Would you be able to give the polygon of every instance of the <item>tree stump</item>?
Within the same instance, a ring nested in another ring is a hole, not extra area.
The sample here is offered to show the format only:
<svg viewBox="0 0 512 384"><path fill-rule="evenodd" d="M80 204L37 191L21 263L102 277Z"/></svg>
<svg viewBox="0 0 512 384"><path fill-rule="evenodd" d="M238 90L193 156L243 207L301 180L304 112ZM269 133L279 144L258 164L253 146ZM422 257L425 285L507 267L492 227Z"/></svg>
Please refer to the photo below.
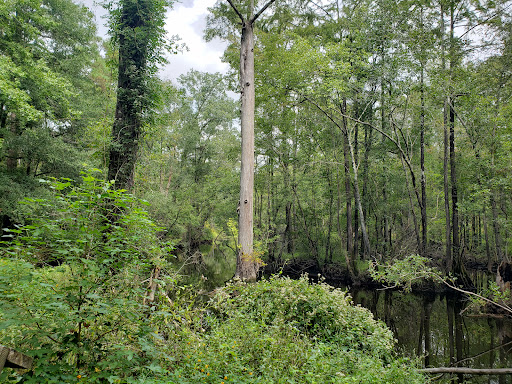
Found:
<svg viewBox="0 0 512 384"><path fill-rule="evenodd" d="M4 367L8 368L29 369L32 367L33 360L32 358L13 349L0 345L0 373Z"/></svg>

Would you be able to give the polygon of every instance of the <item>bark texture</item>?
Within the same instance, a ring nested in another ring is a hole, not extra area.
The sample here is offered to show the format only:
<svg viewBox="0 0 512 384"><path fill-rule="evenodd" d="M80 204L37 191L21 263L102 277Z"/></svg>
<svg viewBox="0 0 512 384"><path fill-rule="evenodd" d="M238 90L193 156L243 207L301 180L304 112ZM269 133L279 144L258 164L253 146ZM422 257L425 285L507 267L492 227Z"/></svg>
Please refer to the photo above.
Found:
<svg viewBox="0 0 512 384"><path fill-rule="evenodd" d="M241 116L242 158L241 164L239 214L239 233L238 237L239 247L237 258L236 277L250 281L256 280L260 264L254 255L253 246L253 211L254 177L254 120L255 98L254 71L254 37L253 26L250 21L244 21L242 28L240 59Z"/></svg>
<svg viewBox="0 0 512 384"><path fill-rule="evenodd" d="M253 245L253 224L254 174L254 124L255 102L254 47L254 23L258 18L275 0L269 1L254 15L254 1L250 0L249 17L244 17L232 1L228 0L230 5L240 19L242 23L240 58L240 81L241 103L241 133L242 143L239 212L239 225L237 263L235 277L243 280L250 281L256 280L258 271L262 263L258 256L254 254Z"/></svg>

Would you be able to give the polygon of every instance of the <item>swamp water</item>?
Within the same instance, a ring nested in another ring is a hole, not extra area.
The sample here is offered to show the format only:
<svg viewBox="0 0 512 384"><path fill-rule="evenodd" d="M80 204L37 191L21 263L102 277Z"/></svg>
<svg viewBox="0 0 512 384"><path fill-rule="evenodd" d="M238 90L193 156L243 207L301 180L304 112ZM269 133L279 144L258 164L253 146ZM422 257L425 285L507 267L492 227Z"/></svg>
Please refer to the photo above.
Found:
<svg viewBox="0 0 512 384"><path fill-rule="evenodd" d="M375 316L385 322L393 332L403 353L407 356L413 357L420 356L426 367L439 367L460 366L470 368L512 368L512 320L496 317L472 316L463 312L467 305L463 296L455 295L423 294L406 293L387 290L358 290L350 291L354 302L370 309ZM439 382L447 382L450 378L460 383L512 384L512 375L478 376L464 375L444 375Z"/></svg>

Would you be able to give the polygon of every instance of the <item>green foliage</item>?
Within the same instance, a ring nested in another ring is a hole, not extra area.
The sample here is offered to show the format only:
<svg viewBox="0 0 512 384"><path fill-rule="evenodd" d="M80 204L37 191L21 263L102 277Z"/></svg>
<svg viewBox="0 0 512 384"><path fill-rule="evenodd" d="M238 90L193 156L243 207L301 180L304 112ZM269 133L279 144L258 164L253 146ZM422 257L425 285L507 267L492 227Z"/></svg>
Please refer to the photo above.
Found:
<svg viewBox="0 0 512 384"><path fill-rule="evenodd" d="M159 338L148 314L151 309L141 303L146 291L142 283L152 267L166 250L157 243L155 233L158 229L149 218L136 199L122 191L112 190L111 185L86 174L81 185L73 185L72 180L55 180L49 185L54 194L48 199L30 199L24 203L32 206L37 216L28 220L29 224L11 231L12 240L3 244L0 262L0 293L2 308L0 316L0 343L15 347L36 358L33 370L25 374L3 372L0 378L12 382L37 383L58 383L76 381L78 376L88 383L110 382L127 383L151 371L153 376L160 370L155 364L163 357L153 347ZM119 219L114 223L109 221L113 214Z"/></svg>
<svg viewBox="0 0 512 384"><path fill-rule="evenodd" d="M0 316L0 342L35 357L34 368L28 372L3 371L0 380L11 383L57 383L77 381L87 383L370 383L422 383L422 377L412 369L410 363L396 358L393 352L395 342L389 330L366 310L352 305L350 296L325 284L310 284L305 277L297 281L284 278L274 278L251 285L235 283L218 290L207 305L202 304L196 287L180 286L175 277L163 274L155 281L158 285L157 299L149 307L141 301L146 294L143 282L155 265L166 270L165 250L156 238L157 228L135 198L90 175L84 175L82 184L76 186L69 178L48 182L52 195L46 199L29 199L24 203L34 214L27 224L10 232L12 239L2 244L0 263L0 293L2 309Z"/></svg>
<svg viewBox="0 0 512 384"><path fill-rule="evenodd" d="M496 283L492 282L481 292L475 292L463 289L459 287L459 283L455 277L451 276L446 277L439 271L435 268L431 266L431 262L428 258L417 255L411 255L404 258L387 263L384 265L379 265L374 262L370 264L369 271L372 278L377 281L386 284L390 284L389 288L403 287L407 291L411 291L413 283L420 283L426 281L430 281L443 284L453 290L468 296L472 303L471 310L479 312L486 306L490 305L494 309L503 310L507 313L512 314L512 307L508 304L510 301L510 291L506 292L502 292Z"/></svg>
<svg viewBox="0 0 512 384"><path fill-rule="evenodd" d="M157 70L157 65L162 64L166 62L165 53L176 51L176 46L174 42L175 36L168 41L165 30L165 15L167 7L172 6L173 1L169 0L148 1L142 0L105 0L102 5L109 11L109 21L110 33L113 38L112 43L116 46L120 45L122 40L126 40L127 46L131 47L132 52L142 49L146 58L149 71L153 73ZM137 60L135 57L130 60Z"/></svg>
<svg viewBox="0 0 512 384"><path fill-rule="evenodd" d="M370 312L354 305L346 294L323 283L310 285L306 276L297 281L278 277L252 284L235 283L217 290L203 319L205 329L191 336L182 351L183 355L174 373L172 382L183 383L216 383L220 382L229 383L422 383L423 377L410 368L410 364L395 358L392 351L395 343L390 331L379 321L374 320Z"/></svg>
<svg viewBox="0 0 512 384"><path fill-rule="evenodd" d="M221 313L229 317L232 310L243 313L245 317L261 321L267 325L278 323L287 323L298 330L309 339L335 343L341 347L360 350L370 355L381 357L388 356L394 343L391 332L381 323L375 320L368 310L353 306L350 297L342 290L333 288L324 283L310 284L308 278L304 277L297 281L286 278L273 278L269 281L264 280L253 286L246 286L237 284L229 285L217 294L214 308Z"/></svg>
<svg viewBox="0 0 512 384"><path fill-rule="evenodd" d="M13 175L0 171L0 194L2 195L2 199L0 199L0 213L9 217L17 223L24 223L25 216L29 210L29 206L17 204L18 202L29 196L33 197L36 196L40 198L47 195L48 190L32 177L19 173Z"/></svg>
<svg viewBox="0 0 512 384"><path fill-rule="evenodd" d="M512 314L512 309L510 305L512 302L512 294L510 290L501 290L497 283L493 281L490 281L487 286L482 290L481 295L482 297L475 296L471 296L470 298L472 306L471 307L472 311L478 313L484 313L488 311L487 306L488 308L489 301L483 298L488 298L495 302L499 303L507 307L507 303L511 314Z"/></svg>
<svg viewBox="0 0 512 384"><path fill-rule="evenodd" d="M210 246L215 247L219 245L225 250L224 229L229 218L236 215L236 211L239 183L238 168L240 142L235 128L236 104L228 95L226 80L222 75L191 71L179 78L179 88L168 83L162 83L161 111L146 140L141 152L136 178L140 183L136 186L137 194L150 202L149 210L152 216L165 230L165 238L180 241L182 248L180 255L186 259L199 252L206 257L205 247Z"/></svg>
<svg viewBox="0 0 512 384"><path fill-rule="evenodd" d="M45 189L38 186L37 177L65 177L78 179L84 159L75 139L78 128L88 124L90 119L95 119L105 108L103 95L96 86L93 68L99 57L95 25L92 14L85 6L77 4L70 0L34 0L12 1L3 1L0 10L0 171L2 196L6 196L0 204L0 218L5 222L23 223L23 208L16 208L16 202L26 197L45 197Z"/></svg>
<svg viewBox="0 0 512 384"><path fill-rule="evenodd" d="M428 258L413 254L400 259L396 259L383 265L379 265L373 262L369 264L369 271L372 278L379 282L389 284L393 287L402 287L407 291L411 291L413 283L416 283L428 280L442 281L441 273L430 266L431 262Z"/></svg>
<svg viewBox="0 0 512 384"><path fill-rule="evenodd" d="M70 100L76 95L72 85L84 80L84 67L88 66L97 53L94 38L96 30L90 12L84 7L69 1L39 0L27 0L25 1L8 1L3 3L0 9L0 26L2 33L2 39L0 43L0 66L2 75L0 75L0 103L6 108L2 113L15 114L17 119L24 123L37 121L43 118L51 120L58 125L57 121L70 118L76 111Z"/></svg>

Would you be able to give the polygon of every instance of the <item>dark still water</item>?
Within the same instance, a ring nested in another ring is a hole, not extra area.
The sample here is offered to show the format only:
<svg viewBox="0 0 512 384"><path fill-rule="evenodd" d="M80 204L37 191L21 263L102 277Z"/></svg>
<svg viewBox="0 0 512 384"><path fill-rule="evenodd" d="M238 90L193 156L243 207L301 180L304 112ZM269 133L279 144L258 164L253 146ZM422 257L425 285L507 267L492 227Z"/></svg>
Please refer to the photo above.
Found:
<svg viewBox="0 0 512 384"><path fill-rule="evenodd" d="M383 291L355 290L351 292L355 302L371 310L374 315L386 323L394 333L403 352L409 356L420 356L427 367L442 367L459 366L471 368L512 368L512 320L502 318L478 316L470 316L463 312L466 306L465 299L458 295L409 294L387 290ZM451 378L454 382L512 384L512 375L476 376L466 375L460 377L445 375L438 382L446 382Z"/></svg>

